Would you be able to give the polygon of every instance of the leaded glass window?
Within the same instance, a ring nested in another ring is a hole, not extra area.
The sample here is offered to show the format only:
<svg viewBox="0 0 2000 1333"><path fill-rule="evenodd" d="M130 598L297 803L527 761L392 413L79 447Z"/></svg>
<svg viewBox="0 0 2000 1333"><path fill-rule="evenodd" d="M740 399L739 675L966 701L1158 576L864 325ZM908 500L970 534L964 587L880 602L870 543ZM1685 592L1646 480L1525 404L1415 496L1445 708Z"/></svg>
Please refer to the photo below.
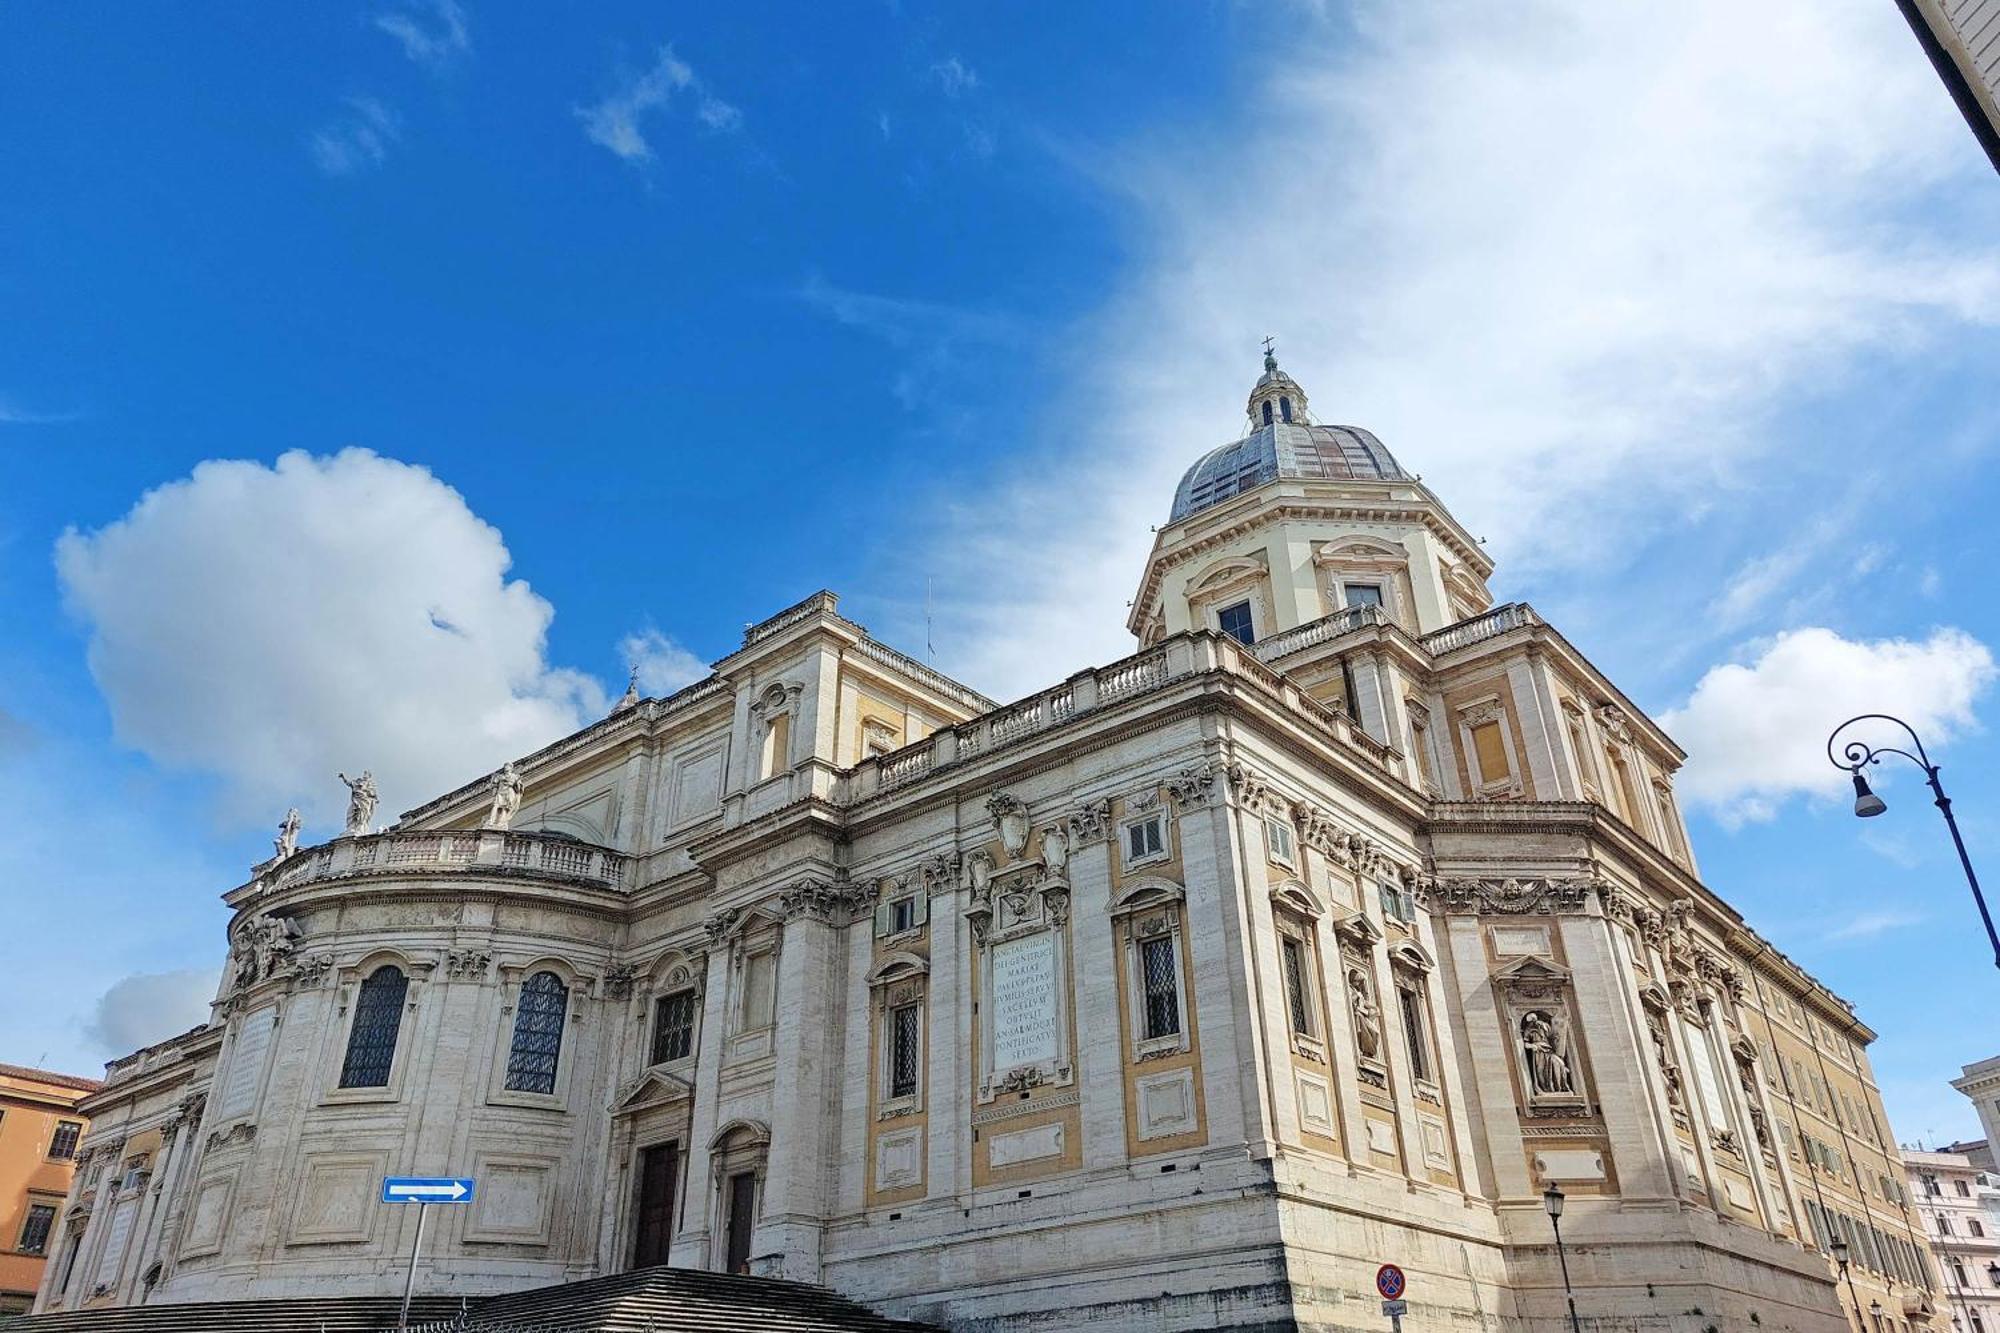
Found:
<svg viewBox="0 0 2000 1333"><path fill-rule="evenodd" d="M1307 1036L1313 1035L1314 1029L1310 1019L1308 1003L1309 993L1304 947L1299 940L1286 935L1281 944L1288 1009L1292 1027L1295 1032Z"/></svg>
<svg viewBox="0 0 2000 1333"><path fill-rule="evenodd" d="M663 996L656 1005L652 1060L656 1064L683 1059L692 1054L696 1013L696 993L691 989L685 989Z"/></svg>
<svg viewBox="0 0 2000 1333"><path fill-rule="evenodd" d="M369 975L359 986L339 1087L346 1088L387 1087L390 1078L408 984L406 975L394 965L384 965Z"/></svg>
<svg viewBox="0 0 2000 1333"><path fill-rule="evenodd" d="M889 1095L893 1098L911 1097L917 1092L920 1056L920 1006L914 1003L896 1007L890 1013L890 1032L891 1058Z"/></svg>
<svg viewBox="0 0 2000 1333"><path fill-rule="evenodd" d="M560 978L551 972L543 971L534 974L523 984L517 1006L505 1084L505 1090L548 1095L554 1093L569 991Z"/></svg>
<svg viewBox="0 0 2000 1333"><path fill-rule="evenodd" d="M1144 941L1141 946L1145 1016L1144 1037L1149 1040L1176 1034L1180 1031L1180 1022L1173 940L1167 936Z"/></svg>

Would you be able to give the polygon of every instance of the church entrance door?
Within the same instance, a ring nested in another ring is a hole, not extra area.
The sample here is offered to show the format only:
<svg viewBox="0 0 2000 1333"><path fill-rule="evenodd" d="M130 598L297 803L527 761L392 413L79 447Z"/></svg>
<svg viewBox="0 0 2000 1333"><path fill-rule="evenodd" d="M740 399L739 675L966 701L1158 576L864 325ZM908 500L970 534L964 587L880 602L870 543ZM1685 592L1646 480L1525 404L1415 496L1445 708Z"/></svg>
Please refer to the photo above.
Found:
<svg viewBox="0 0 2000 1333"><path fill-rule="evenodd" d="M744 1171L731 1175L727 1182L727 1248L724 1271L731 1273L747 1273L749 1269L752 1227L754 1222L756 1179L755 1172Z"/></svg>
<svg viewBox="0 0 2000 1333"><path fill-rule="evenodd" d="M668 1263L676 1186L678 1178L678 1142L670 1142L643 1148L641 1155L637 1208L636 1240L633 1261L634 1268Z"/></svg>

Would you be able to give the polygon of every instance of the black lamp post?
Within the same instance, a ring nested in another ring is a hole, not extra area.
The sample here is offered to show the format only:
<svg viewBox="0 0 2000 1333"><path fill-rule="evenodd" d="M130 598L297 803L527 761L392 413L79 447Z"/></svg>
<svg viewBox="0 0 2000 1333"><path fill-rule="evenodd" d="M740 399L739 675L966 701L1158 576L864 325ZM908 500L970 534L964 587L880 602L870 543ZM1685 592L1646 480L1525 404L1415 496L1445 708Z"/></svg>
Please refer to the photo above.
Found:
<svg viewBox="0 0 2000 1333"><path fill-rule="evenodd" d="M1857 1320L1857 1329L1863 1333L1867 1333L1868 1325L1863 1316L1851 1274L1849 1258L1851 1249L1843 1238L1837 1235L1831 1240L1829 1251L1837 1266L1840 1276L1846 1282Z"/></svg>
<svg viewBox="0 0 2000 1333"><path fill-rule="evenodd" d="M1872 1318L1872 1328L1879 1331L1882 1326L1882 1318L1883 1308L1878 1300L1871 1299L1870 1308L1870 1314Z"/></svg>
<svg viewBox="0 0 2000 1333"><path fill-rule="evenodd" d="M1564 1207L1565 1197L1555 1182L1551 1182L1544 1193L1543 1199L1546 1210L1551 1220L1557 1246L1572 1332L1580 1333L1580 1327L1566 1262L1566 1252L1561 1238L1559 1220Z"/></svg>
<svg viewBox="0 0 2000 1333"><path fill-rule="evenodd" d="M1910 760L1924 771L1936 805L1944 817L1994 953L1996 967L2000 967L2000 941L1954 817L1951 803L1940 783L1938 766L1930 762L1919 738L1906 722L1886 714L1863 714L1843 723L1828 737L1827 750L1829 761L1851 775L1856 793L1854 814L1865 819L1885 812L1887 804L1873 792L1861 771L1865 765L1877 763L1882 754L1895 754ZM1840 734L1855 723L1874 719L1894 723L1908 733L1916 753L1893 747L1872 747L1860 741L1847 741L1836 758L1834 746Z"/></svg>

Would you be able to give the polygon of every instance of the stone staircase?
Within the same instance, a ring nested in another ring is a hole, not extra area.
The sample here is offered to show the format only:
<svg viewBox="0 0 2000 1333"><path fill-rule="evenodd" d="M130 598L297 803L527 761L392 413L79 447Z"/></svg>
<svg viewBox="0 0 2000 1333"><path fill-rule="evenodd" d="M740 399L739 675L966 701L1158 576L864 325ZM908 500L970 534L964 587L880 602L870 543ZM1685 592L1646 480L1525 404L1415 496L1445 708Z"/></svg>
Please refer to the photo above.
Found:
<svg viewBox="0 0 2000 1333"><path fill-rule="evenodd" d="M472 1299L421 1297L412 1303L411 1328L430 1333L715 1333L942 1333L936 1326L887 1318L825 1288L801 1283L657 1266L597 1279ZM396 1328L399 1302L392 1298L359 1297L172 1304L59 1312L8 1324L9 1333L379 1333Z"/></svg>
<svg viewBox="0 0 2000 1333"><path fill-rule="evenodd" d="M935 1326L887 1318L823 1287L794 1282L656 1266L588 1281L485 1298L474 1305L463 1327L470 1333L548 1330L552 1333L740 1333L745 1330L779 1333L940 1333Z"/></svg>

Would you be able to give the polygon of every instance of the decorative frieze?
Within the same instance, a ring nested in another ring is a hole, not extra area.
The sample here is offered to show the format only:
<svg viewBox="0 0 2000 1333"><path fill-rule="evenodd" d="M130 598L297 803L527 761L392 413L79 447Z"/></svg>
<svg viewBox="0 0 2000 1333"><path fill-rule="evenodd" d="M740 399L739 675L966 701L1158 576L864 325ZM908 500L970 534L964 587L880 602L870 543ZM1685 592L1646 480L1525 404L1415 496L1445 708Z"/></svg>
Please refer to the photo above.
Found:
<svg viewBox="0 0 2000 1333"><path fill-rule="evenodd" d="M955 892L959 888L963 867L963 858L956 850L932 854L919 863L917 873L927 897L937 897Z"/></svg>
<svg viewBox="0 0 2000 1333"><path fill-rule="evenodd" d="M492 955L489 951L469 949L453 949L446 952L446 974L449 979L482 981L486 979L492 965Z"/></svg>
<svg viewBox="0 0 2000 1333"><path fill-rule="evenodd" d="M845 882L831 882L815 877L804 877L782 890L779 896L779 911L786 920L805 917L832 925L845 926L870 908L872 896L866 888Z"/></svg>
<svg viewBox="0 0 2000 1333"><path fill-rule="evenodd" d="M331 954L319 953L300 957L293 965L291 976L293 988L299 990L317 989L327 984L336 969Z"/></svg>
<svg viewBox="0 0 2000 1333"><path fill-rule="evenodd" d="M603 991L606 998L614 1000L623 1000L630 997L641 968L636 964L627 963L607 969L603 977Z"/></svg>
<svg viewBox="0 0 2000 1333"><path fill-rule="evenodd" d="M1066 819L1072 848L1078 848L1104 840L1111 832L1111 803L1109 798L1101 798L1082 805Z"/></svg>
<svg viewBox="0 0 2000 1333"><path fill-rule="evenodd" d="M1584 912L1599 881L1592 879L1451 879L1439 881L1429 893L1446 913L1492 915L1530 915L1575 914Z"/></svg>
<svg viewBox="0 0 2000 1333"><path fill-rule="evenodd" d="M1257 814L1279 813L1283 807L1265 777L1240 762L1230 762L1223 770L1230 787L1243 807Z"/></svg>
<svg viewBox="0 0 2000 1333"><path fill-rule="evenodd" d="M1212 797L1216 771L1215 765L1205 761L1198 764L1182 768L1176 775L1168 779L1166 784L1169 794L1176 804L1183 807L1205 804Z"/></svg>

